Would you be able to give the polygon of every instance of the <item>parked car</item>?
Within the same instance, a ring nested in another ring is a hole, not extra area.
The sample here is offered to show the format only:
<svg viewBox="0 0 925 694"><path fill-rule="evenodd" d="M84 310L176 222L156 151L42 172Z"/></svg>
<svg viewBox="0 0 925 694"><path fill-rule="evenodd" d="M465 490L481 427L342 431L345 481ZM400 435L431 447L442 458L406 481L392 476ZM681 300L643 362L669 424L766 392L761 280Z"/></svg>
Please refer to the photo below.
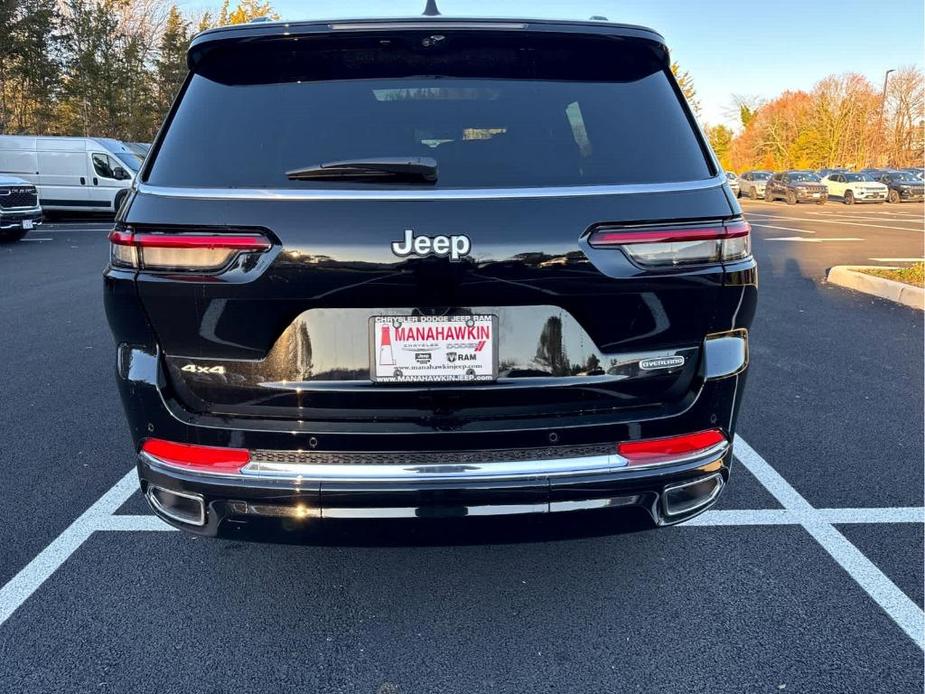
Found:
<svg viewBox="0 0 925 694"><path fill-rule="evenodd" d="M806 171L792 170L773 174L767 183L765 197L770 201L781 199L792 205L802 202L814 202L818 204L824 204L829 196L826 187L814 172Z"/></svg>
<svg viewBox="0 0 925 694"><path fill-rule="evenodd" d="M0 135L0 173L9 173L27 180L37 188L44 210L89 211L116 211L127 195L141 162L140 158L119 141L106 138L15 136Z"/></svg>
<svg viewBox="0 0 925 694"><path fill-rule="evenodd" d="M925 169L918 167L912 167L908 168L900 169L901 170L910 173L919 178L925 180Z"/></svg>
<svg viewBox="0 0 925 694"><path fill-rule="evenodd" d="M22 238L32 229L42 224L43 218L43 212L35 186L21 178L0 174L0 242L9 242L16 241Z"/></svg>
<svg viewBox="0 0 925 694"><path fill-rule="evenodd" d="M740 186L738 178L734 172L727 172L726 174L731 192L735 195L736 198L740 197Z"/></svg>
<svg viewBox="0 0 925 694"><path fill-rule="evenodd" d="M198 33L189 49L190 74L111 236L111 262L105 273L105 310L117 345L117 378L138 457L140 487L157 516L186 531L213 536L231 526L294 528L312 518L427 518L633 508L659 526L683 521L713 505L726 484L758 290L749 226L723 189L727 182L676 84L663 38L652 30L604 22L420 19L246 24Z"/></svg>
<svg viewBox="0 0 925 694"><path fill-rule="evenodd" d="M886 202L888 191L887 186L877 181L868 175L860 173L833 173L823 178L822 182L826 187L830 198L834 197L842 199L844 203L849 205L862 202L881 203Z"/></svg>
<svg viewBox="0 0 925 694"><path fill-rule="evenodd" d="M891 203L922 201L925 197L925 181L911 173L904 171L888 171L879 177L878 181L887 186L889 190L887 200Z"/></svg>
<svg viewBox="0 0 925 694"><path fill-rule="evenodd" d="M772 176L772 172L756 170L757 171L747 171L739 177L739 182L742 196L746 196L752 199L763 199L765 196L765 191L767 182Z"/></svg>

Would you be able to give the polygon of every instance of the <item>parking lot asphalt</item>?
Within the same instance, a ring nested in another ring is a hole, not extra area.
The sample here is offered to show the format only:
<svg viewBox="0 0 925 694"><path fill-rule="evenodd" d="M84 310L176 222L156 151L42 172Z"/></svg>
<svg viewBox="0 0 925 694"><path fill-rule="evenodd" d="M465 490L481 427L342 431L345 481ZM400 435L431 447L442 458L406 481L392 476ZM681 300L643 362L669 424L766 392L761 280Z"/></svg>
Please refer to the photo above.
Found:
<svg viewBox="0 0 925 694"><path fill-rule="evenodd" d="M114 354L101 303L107 222L103 219L58 220L0 251L0 525L0 692L328 691L394 693L512 691L921 692L923 685L923 419L923 313L825 283L825 270L835 264L904 264L925 255L922 204L847 207L835 202L822 206L743 201L760 267L761 296L751 339L751 370L740 423L739 461L717 510L688 525L651 532L615 532L621 517L581 516L539 522L339 526L295 545L195 539L160 525L134 490L131 443L113 382Z"/></svg>

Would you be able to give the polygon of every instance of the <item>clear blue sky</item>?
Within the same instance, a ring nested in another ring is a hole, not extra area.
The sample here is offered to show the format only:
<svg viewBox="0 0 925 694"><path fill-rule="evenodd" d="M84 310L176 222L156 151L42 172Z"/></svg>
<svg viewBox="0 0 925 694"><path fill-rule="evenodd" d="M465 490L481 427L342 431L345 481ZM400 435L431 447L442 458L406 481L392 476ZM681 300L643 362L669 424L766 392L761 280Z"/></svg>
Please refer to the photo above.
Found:
<svg viewBox="0 0 925 694"><path fill-rule="evenodd" d="M551 0L496 0L489 2L466 0L437 0L442 13L456 16L493 15L541 18L548 17L586 18L600 14L613 21L647 25L665 35L674 57L693 76L706 123L726 122L732 93L772 97L787 89L808 89L821 78L831 73L860 72L880 87L885 69L925 62L925 4L920 0L774 0L739 0L731 2L705 0L609 0L570 2ZM283 19L418 15L424 7L425 0L270 0ZM220 7L222 0L183 0L179 3L187 12Z"/></svg>

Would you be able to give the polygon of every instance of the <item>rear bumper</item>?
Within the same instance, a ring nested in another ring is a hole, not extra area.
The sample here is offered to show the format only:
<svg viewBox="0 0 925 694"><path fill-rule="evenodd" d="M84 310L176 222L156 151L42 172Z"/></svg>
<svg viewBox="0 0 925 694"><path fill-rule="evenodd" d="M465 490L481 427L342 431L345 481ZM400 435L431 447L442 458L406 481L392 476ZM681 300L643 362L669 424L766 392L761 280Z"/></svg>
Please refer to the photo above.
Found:
<svg viewBox="0 0 925 694"><path fill-rule="evenodd" d="M608 461L594 457L488 464L480 466L418 465L341 466L340 471L304 465L300 472L295 464L284 470L253 468L234 475L217 475L177 468L143 452L139 457L138 468L142 489L154 512L170 524L193 533L210 536L222 535L229 524L278 522L293 531L322 519L449 518L557 513L561 512L635 508L645 510L656 527L685 521L713 505L728 481L731 446L725 443L698 455L648 467L629 467L615 455ZM168 503L174 492L187 507L182 513L173 513Z"/></svg>
<svg viewBox="0 0 925 694"><path fill-rule="evenodd" d="M293 531L324 519L387 518L445 518L529 515L630 508L644 511L654 527L682 522L706 510L716 501L728 479L732 452L727 442L695 455L647 466L631 465L616 453L616 442L683 434L719 427L731 442L747 369L747 346L730 339L713 343L704 365L706 378L691 402L679 411L625 422L614 416L601 423L587 415L582 422L561 422L557 428L490 431L444 431L339 435L259 430L240 421L226 421L223 426L193 424L178 417L159 389L156 359L135 354L119 382L137 445L150 436L209 445L248 448L252 461L239 472L218 474L179 467L142 452L137 463L142 490L157 515L178 528L201 535L218 536L247 523L260 530L267 525ZM679 513L668 507L667 496L679 484L698 492ZM178 519L158 497L162 493L179 494L195 513Z"/></svg>

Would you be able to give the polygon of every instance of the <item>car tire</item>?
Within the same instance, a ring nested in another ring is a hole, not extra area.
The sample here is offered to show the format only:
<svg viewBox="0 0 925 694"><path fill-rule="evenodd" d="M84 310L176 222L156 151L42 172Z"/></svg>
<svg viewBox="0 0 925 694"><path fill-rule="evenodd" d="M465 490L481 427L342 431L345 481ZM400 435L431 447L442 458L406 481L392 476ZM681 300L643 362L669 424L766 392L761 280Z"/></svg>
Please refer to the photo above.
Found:
<svg viewBox="0 0 925 694"><path fill-rule="evenodd" d="M887 201L891 203L900 203L900 196L898 191L892 189L888 191Z"/></svg>
<svg viewBox="0 0 925 694"><path fill-rule="evenodd" d="M12 243L21 240L26 234L28 230L22 229L16 230L0 231L0 244L5 243Z"/></svg>
<svg viewBox="0 0 925 694"><path fill-rule="evenodd" d="M853 192L849 190L845 192L843 202L847 205L851 205L855 204L855 200Z"/></svg>
<svg viewBox="0 0 925 694"><path fill-rule="evenodd" d="M789 205L796 205L798 201L796 195L793 191L788 190L786 194L786 203Z"/></svg>
<svg viewBox="0 0 925 694"><path fill-rule="evenodd" d="M748 197L752 200L757 200L758 198L757 192L755 188L751 188L748 193Z"/></svg>

